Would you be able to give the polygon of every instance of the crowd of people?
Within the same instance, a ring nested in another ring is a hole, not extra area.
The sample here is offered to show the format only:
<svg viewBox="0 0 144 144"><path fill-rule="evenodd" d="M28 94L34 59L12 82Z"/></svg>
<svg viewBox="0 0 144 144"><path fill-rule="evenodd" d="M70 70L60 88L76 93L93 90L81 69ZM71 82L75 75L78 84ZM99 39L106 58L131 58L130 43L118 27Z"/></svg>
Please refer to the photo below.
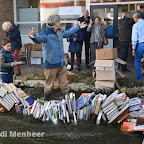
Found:
<svg viewBox="0 0 144 144"><path fill-rule="evenodd" d="M96 59L96 54L95 50L103 48L104 43L104 39L106 35L109 24L106 22L104 17L100 18L99 15L92 19L89 15L88 10L85 10L82 17L78 18L78 22L74 23L73 27L67 30L62 30L60 21L61 19L59 15L53 15L49 16L47 24L45 25L43 29L39 34L35 32L34 28L28 32L31 39L36 43L43 43L43 62L44 70L46 77L46 83L44 91L45 93L45 99L50 98L50 94L54 86L55 77L57 78L62 91L64 94L68 92L69 88L67 82L66 70L64 59L64 55L63 38L67 38L67 41L70 42L69 48L69 52L71 53L71 70L73 70L74 62L74 57L76 53L77 59L77 63L78 71L82 70L81 69L81 57L83 42L85 46L85 64L88 68L88 64ZM123 19L119 20L119 25L118 27L119 31L118 35L120 44L120 54L119 56L122 60L127 61L128 55L128 50L130 42L132 41L132 54L135 58L136 75L138 80L142 79L141 69L140 65L141 63L141 59L144 53L144 23L143 16L138 6L138 11L131 13L126 13ZM17 71L17 75L20 75L20 66L13 61L19 61L18 56L20 50L22 46L20 32L15 24L7 21L3 23L2 27L6 34L7 38L2 41L2 49L0 53L0 60L1 74L2 82L8 83L13 82L13 66L16 66ZM129 71L126 65L124 66L119 65L122 71ZM92 69L94 69L94 65L92 65Z"/></svg>

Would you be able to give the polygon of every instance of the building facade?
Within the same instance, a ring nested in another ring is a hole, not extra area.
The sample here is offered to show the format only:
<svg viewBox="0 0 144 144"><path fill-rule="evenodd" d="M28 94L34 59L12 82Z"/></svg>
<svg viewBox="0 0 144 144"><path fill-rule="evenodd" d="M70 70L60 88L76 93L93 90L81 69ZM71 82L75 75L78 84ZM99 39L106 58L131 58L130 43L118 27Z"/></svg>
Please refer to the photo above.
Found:
<svg viewBox="0 0 144 144"><path fill-rule="evenodd" d="M29 38L28 34L28 30L34 27L36 32L40 32L41 30L42 24L47 22L47 19L49 15L53 14L57 14L61 16L62 20L61 19L62 27L65 29L70 28L77 18L83 15L83 10L88 9L92 18L96 16L105 17L111 27L111 31L107 34L108 40L109 38L109 44L105 47L110 48L116 47L117 43L115 38L117 34L118 24L118 19L124 18L123 17L125 13L126 12L135 11L136 9L137 4L140 4L143 12L144 6L144 0L4 0L0 0L1 1L0 10L0 24L2 24L5 20L14 21L19 27L21 33L22 41L23 44L28 43L32 43L32 42ZM65 53L66 52L68 52L68 44L64 38ZM4 32L0 28L1 36L1 40L4 36ZM84 50L83 53L84 55Z"/></svg>
<svg viewBox="0 0 144 144"><path fill-rule="evenodd" d="M0 0L0 26L1 26L4 21L14 21L14 14L13 5L13 1L11 0ZM5 34L3 30L2 31L2 27L0 27L0 35L1 35L0 38L0 44L1 42L1 41L4 37L5 39Z"/></svg>

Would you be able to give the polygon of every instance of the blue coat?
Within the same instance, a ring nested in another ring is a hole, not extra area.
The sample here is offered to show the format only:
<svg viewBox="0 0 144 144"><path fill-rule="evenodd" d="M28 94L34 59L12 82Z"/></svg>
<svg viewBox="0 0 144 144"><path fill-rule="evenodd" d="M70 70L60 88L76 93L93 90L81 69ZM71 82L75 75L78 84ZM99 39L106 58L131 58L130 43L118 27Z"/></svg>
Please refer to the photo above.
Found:
<svg viewBox="0 0 144 144"><path fill-rule="evenodd" d="M45 43L45 46L43 48L43 56L44 68L52 68L63 67L65 64L64 59L64 55L63 38L64 38L68 37L73 34L77 32L80 28L79 26L72 27L71 29L67 30L60 29L60 30L56 32L55 29L52 28L48 26L47 25L46 29L45 29L40 33L39 34L35 33L35 37L36 38L32 39L35 43Z"/></svg>
<svg viewBox="0 0 144 144"><path fill-rule="evenodd" d="M69 48L69 52L80 53L81 53L82 49L83 33L81 30L76 33L70 36L70 43ZM73 41L74 38L76 38L76 41Z"/></svg>
<svg viewBox="0 0 144 144"><path fill-rule="evenodd" d="M6 31L6 36L10 38L11 44L11 46L12 50L19 49L22 47L21 36L20 37L20 32L18 28L18 26L16 26L13 22L12 25L13 25L11 30L7 32Z"/></svg>

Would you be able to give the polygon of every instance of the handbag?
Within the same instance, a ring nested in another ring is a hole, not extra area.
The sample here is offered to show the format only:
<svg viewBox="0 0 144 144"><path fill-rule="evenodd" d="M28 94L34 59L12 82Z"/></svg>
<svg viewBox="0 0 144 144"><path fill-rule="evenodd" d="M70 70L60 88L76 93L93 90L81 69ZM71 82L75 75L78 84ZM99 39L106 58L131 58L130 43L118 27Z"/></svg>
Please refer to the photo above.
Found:
<svg viewBox="0 0 144 144"><path fill-rule="evenodd" d="M104 36L104 40L103 38L104 45L107 45L108 44L108 40L105 35L104 30L102 29Z"/></svg>
<svg viewBox="0 0 144 144"><path fill-rule="evenodd" d="M104 34L104 45L107 45L108 44L108 40Z"/></svg>

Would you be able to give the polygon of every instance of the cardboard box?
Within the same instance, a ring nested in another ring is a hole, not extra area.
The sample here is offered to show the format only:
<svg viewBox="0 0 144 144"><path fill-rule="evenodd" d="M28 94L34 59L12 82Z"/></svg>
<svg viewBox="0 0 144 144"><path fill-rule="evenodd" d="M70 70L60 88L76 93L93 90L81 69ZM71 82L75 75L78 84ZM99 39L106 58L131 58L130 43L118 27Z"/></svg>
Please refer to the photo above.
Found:
<svg viewBox="0 0 144 144"><path fill-rule="evenodd" d="M113 81L97 81L96 80L95 85L97 85L110 88L114 88L115 86L115 82Z"/></svg>
<svg viewBox="0 0 144 144"><path fill-rule="evenodd" d="M102 81L100 80L105 81L105 80L112 81L116 81L116 71L114 70L111 70L107 71L96 71L96 80L100 81L98 80Z"/></svg>
<svg viewBox="0 0 144 144"><path fill-rule="evenodd" d="M96 59L99 60L113 59L118 58L118 53L117 48L110 49L104 48L106 49L96 49Z"/></svg>
<svg viewBox="0 0 144 144"><path fill-rule="evenodd" d="M42 64L42 58L35 58L31 57L31 64Z"/></svg>
<svg viewBox="0 0 144 144"><path fill-rule="evenodd" d="M114 70L118 69L118 63L125 65L126 63L126 62L118 58L117 59L111 60L96 60L94 66L95 66L97 71L100 70L100 71L103 70Z"/></svg>
<svg viewBox="0 0 144 144"><path fill-rule="evenodd" d="M97 66L96 67L96 71L104 71L105 69L105 67Z"/></svg>
<svg viewBox="0 0 144 144"><path fill-rule="evenodd" d="M32 44L32 51L42 51L42 44Z"/></svg>
<svg viewBox="0 0 144 144"><path fill-rule="evenodd" d="M31 51L31 57L36 58L42 58L42 51Z"/></svg>

